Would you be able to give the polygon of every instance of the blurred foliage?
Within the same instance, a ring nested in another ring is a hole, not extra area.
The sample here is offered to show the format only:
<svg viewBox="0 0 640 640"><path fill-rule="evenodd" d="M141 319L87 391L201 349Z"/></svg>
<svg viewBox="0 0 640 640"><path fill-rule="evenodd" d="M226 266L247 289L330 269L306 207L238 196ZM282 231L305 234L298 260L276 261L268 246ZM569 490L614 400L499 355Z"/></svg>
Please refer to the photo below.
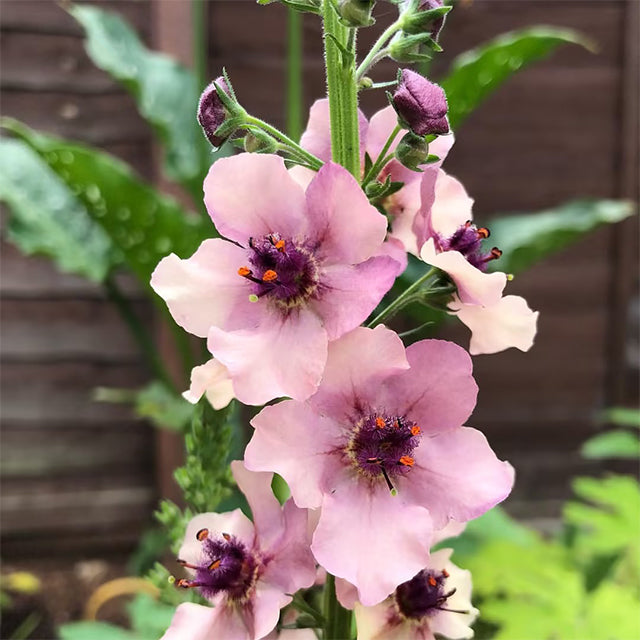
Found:
<svg viewBox="0 0 640 640"><path fill-rule="evenodd" d="M637 433L624 429L615 429L596 435L583 444L581 453L585 458L592 459L614 458L625 459L640 459L640 438ZM603 421L623 427L640 428L640 410L620 407L613 407L602 413Z"/></svg>
<svg viewBox="0 0 640 640"><path fill-rule="evenodd" d="M503 34L476 49L465 52L453 61L450 73L440 83L446 93L449 105L448 117L451 127L455 132L461 122L493 92L503 84L508 78L528 65L546 57L561 45L568 44L577 44L593 50L594 46L587 38L572 30L548 26L537 26Z"/></svg>

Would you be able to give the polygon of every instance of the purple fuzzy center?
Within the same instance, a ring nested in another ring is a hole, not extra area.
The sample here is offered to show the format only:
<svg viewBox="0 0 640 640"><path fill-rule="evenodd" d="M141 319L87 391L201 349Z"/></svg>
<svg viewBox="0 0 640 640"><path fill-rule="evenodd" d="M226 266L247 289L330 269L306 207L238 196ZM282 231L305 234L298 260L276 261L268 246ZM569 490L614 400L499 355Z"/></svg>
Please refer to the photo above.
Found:
<svg viewBox="0 0 640 640"><path fill-rule="evenodd" d="M489 251L485 251L482 244L485 239L490 235L488 229L484 228L479 228L470 221L459 227L448 239L443 236L439 236L437 240L440 251L456 251L462 254L471 265L482 271L486 271L488 262L499 258L502 252L495 247Z"/></svg>
<svg viewBox="0 0 640 640"><path fill-rule="evenodd" d="M289 239L283 239L276 233L258 239L254 238L250 240L248 272L240 274L252 281L252 294L259 298L266 297L272 301L280 308L288 309L302 305L315 293L318 287L318 268L312 247Z"/></svg>
<svg viewBox="0 0 640 640"><path fill-rule="evenodd" d="M370 478L384 479L392 490L390 478L406 473L413 465L414 461L411 455L418 444L420 439L420 428L413 422L402 416L390 415L383 413L371 413L356 424L346 450L347 455L357 469L364 475Z"/></svg>
<svg viewBox="0 0 640 640"><path fill-rule="evenodd" d="M445 607L447 599L452 595L453 591L447 593L445 589L445 583L447 576L445 571L440 572L424 569L410 580L398 586L395 593L396 603L401 614L406 618L419 619L434 614Z"/></svg>
<svg viewBox="0 0 640 640"><path fill-rule="evenodd" d="M230 599L240 600L244 598L254 583L257 564L256 560L243 543L233 536L224 535L213 538L207 537L202 542L202 553L200 562L195 570L196 575L192 585L198 587L203 596L210 599L221 591L225 591Z"/></svg>

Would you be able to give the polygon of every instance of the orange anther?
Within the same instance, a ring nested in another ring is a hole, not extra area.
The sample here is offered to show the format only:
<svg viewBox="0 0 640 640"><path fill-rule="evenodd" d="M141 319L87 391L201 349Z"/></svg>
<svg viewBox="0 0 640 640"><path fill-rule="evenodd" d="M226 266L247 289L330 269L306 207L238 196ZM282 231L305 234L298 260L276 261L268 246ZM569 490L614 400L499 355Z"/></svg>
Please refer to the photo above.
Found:
<svg viewBox="0 0 640 640"><path fill-rule="evenodd" d="M377 416L375 421L378 428L383 428L387 425L386 424L385 420L381 417Z"/></svg>
<svg viewBox="0 0 640 640"><path fill-rule="evenodd" d="M477 229L477 233L479 238L481 238L485 239L489 237L490 233L489 229L482 227Z"/></svg>
<svg viewBox="0 0 640 640"><path fill-rule="evenodd" d="M279 240L274 245L276 249L280 251L284 251L285 245L285 241L283 240Z"/></svg>
<svg viewBox="0 0 640 640"><path fill-rule="evenodd" d="M265 282L272 282L276 280L277 280L278 276L275 270L268 270L263 273L262 280Z"/></svg>
<svg viewBox="0 0 640 640"><path fill-rule="evenodd" d="M415 462L413 458L411 456L405 455L401 457L399 461L402 465L406 466L411 467L413 466Z"/></svg>
<svg viewBox="0 0 640 640"><path fill-rule="evenodd" d="M205 528L203 528L196 533L196 537L198 541L202 541L206 539L207 538L209 534L209 530Z"/></svg>
<svg viewBox="0 0 640 640"><path fill-rule="evenodd" d="M181 578L176 581L176 586L180 588L188 588L191 586L188 580Z"/></svg>
<svg viewBox="0 0 640 640"><path fill-rule="evenodd" d="M419 435L421 432L421 428L418 426L416 425L410 428L412 429L410 430L412 435L415 436Z"/></svg>
<svg viewBox="0 0 640 640"><path fill-rule="evenodd" d="M230 541L231 537L231 535L227 533L222 533L222 536L227 542Z"/></svg>
<svg viewBox="0 0 640 640"><path fill-rule="evenodd" d="M428 582L430 586L434 587L438 584L437 583L436 579L432 576L430 575L428 579Z"/></svg>
<svg viewBox="0 0 640 640"><path fill-rule="evenodd" d="M501 257L503 252L499 249L499 248L495 247L491 249L491 258L493 259L497 259Z"/></svg>
<svg viewBox="0 0 640 640"><path fill-rule="evenodd" d="M399 420L395 419L393 423L393 427L396 429L400 428L400 424Z"/></svg>
<svg viewBox="0 0 640 640"><path fill-rule="evenodd" d="M245 277L251 274L251 270L247 267L246 266L242 266L237 270L238 275Z"/></svg>
<svg viewBox="0 0 640 640"><path fill-rule="evenodd" d="M206 568L210 571L214 571L220 567L221 561L222 560L218 559L214 561Z"/></svg>
<svg viewBox="0 0 640 640"><path fill-rule="evenodd" d="M450 574L449 573L446 569L443 569L442 572L442 576L446 578L448 578Z"/></svg>

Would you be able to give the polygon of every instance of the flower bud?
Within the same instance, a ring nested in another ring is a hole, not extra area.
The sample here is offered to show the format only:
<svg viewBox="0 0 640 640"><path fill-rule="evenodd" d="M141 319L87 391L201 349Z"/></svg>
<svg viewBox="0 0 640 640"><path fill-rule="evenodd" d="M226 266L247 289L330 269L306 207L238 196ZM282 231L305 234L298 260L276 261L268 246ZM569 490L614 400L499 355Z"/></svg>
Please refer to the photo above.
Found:
<svg viewBox="0 0 640 640"><path fill-rule="evenodd" d="M423 62L431 59L430 51L439 52L443 50L431 37L429 33L421 33L413 35L406 34L401 31L396 36L390 43L388 48L390 57L397 62L404 63Z"/></svg>
<svg viewBox="0 0 640 640"><path fill-rule="evenodd" d="M392 105L398 114L400 127L407 128L419 136L424 136L434 134L440 135L449 133L449 126L446 116L448 108L445 93L441 87L429 81L421 75L408 69L404 69L399 72L398 86L391 99Z"/></svg>
<svg viewBox="0 0 640 640"><path fill-rule="evenodd" d="M258 130L248 131L244 139L244 150L251 153L266 153L271 154L276 153L278 146L277 141L269 134L263 131Z"/></svg>
<svg viewBox="0 0 640 640"><path fill-rule="evenodd" d="M443 0L421 0L414 11L409 11L404 14L401 19L401 27L404 32L410 34L416 34L428 32L431 38L437 42L440 33L444 25L446 15L451 10L451 6L443 6Z"/></svg>
<svg viewBox="0 0 640 640"><path fill-rule="evenodd" d="M338 12L343 22L350 27L364 27L373 25L375 21L371 14L376 0L340 0L338 7Z"/></svg>
<svg viewBox="0 0 640 640"><path fill-rule="evenodd" d="M211 144L216 148L221 146L235 131L243 119L239 117L243 110L237 103L224 77L220 76L209 85L202 94L199 103L197 117L205 135Z"/></svg>
<svg viewBox="0 0 640 640"><path fill-rule="evenodd" d="M424 164L427 160L429 156L429 146L424 137L419 136L410 131L403 136L398 145L395 152L395 156L402 165L414 171L420 171L419 165Z"/></svg>

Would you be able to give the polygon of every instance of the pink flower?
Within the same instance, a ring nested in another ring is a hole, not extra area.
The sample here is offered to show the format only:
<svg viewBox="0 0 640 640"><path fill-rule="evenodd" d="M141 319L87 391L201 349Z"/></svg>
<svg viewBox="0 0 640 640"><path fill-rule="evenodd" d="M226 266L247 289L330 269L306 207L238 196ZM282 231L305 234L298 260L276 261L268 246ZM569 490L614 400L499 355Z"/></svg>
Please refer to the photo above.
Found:
<svg viewBox="0 0 640 640"><path fill-rule="evenodd" d="M428 566L415 575L412 579L400 585L390 597L374 607L366 607L356 602L355 613L358 631L358 640L435 640L435 634L455 640L473 638L473 631L470 626L478 615L478 610L471 605L471 574L450 562L451 549L442 549L432 554Z"/></svg>
<svg viewBox="0 0 640 640"><path fill-rule="evenodd" d="M193 334L208 338L208 349L229 372L237 399L248 404L262 404L281 395L303 400L315 391L325 366L328 342L355 328L372 312L395 279L397 264L392 258L380 255L386 231L386 220L369 202L353 177L343 168L330 162L321 168L305 190L289 175L281 158L270 155L242 154L215 162L204 183L205 204L219 232L230 240L206 239L190 259L183 260L172 254L162 260L152 275L151 285L165 300L176 322Z"/></svg>
<svg viewBox="0 0 640 640"><path fill-rule="evenodd" d="M522 297L515 296L501 296L508 280L506 274L501 272L486 273L488 262L501 258L501 251L496 247L485 249L484 242L490 235L489 229L476 227L471 220L471 201L460 184L442 182L439 175L434 183L433 176L425 173L421 183L422 208L419 217L423 230L418 234L424 241L420 254L421 260L446 272L457 286L457 295L450 308L472 332L470 351L472 354L493 353L512 347L525 351L532 346L536 331L538 312L533 312Z"/></svg>
<svg viewBox="0 0 640 640"><path fill-rule="evenodd" d="M253 514L254 524L238 509L224 514L208 513L197 515L188 525L184 542L179 553L180 562L191 575L193 579L182 579L176 584L185 588L195 588L215 606L211 607L188 603L179 606L163 640L209 640L213 638L228 640L259 640L275 629L282 608L293 600L289 594L312 585L315 577L315 564L309 549L307 513L297 508L290 499L282 509L271 492L272 474L249 473L239 461L231 463L234 477L246 497Z"/></svg>
<svg viewBox="0 0 640 640"><path fill-rule="evenodd" d="M406 168L394 159L383 170L378 178L383 183L388 176L393 182L401 182L405 185L397 192L386 197L382 205L392 218L390 238L401 242L405 250L417 255L419 251L417 234L421 229L420 223L414 231L417 216L421 208L420 185L423 174ZM397 113L390 106L379 111L368 121L360 111L360 131L361 157L367 152L374 162L398 123ZM324 99L315 102L311 108L306 129L301 139L301 146L326 162L331 159L330 130L328 100ZM430 144L430 153L439 157L439 162L429 165L427 170L434 172L433 177L434 183L440 167L453 143L453 135L439 137ZM310 171L296 167L293 171L297 179L306 184L312 174ZM390 151L394 150L402 137L401 131L391 144Z"/></svg>
<svg viewBox="0 0 640 640"><path fill-rule="evenodd" d="M222 364L214 359L211 359L204 364L196 367L191 371L191 384L189 389L182 394L184 398L193 404L197 403L203 395L206 395L207 399L214 409L218 410L224 408L230 403L234 396L232 382L227 370Z"/></svg>
<svg viewBox="0 0 640 640"><path fill-rule="evenodd" d="M317 560L329 572L352 583L358 588L360 602L368 606L380 602L403 582L410 579L427 564L434 530L443 528L451 520L463 522L479 516L507 496L513 483L513 470L508 463L498 461L481 432L460 426L472 412L478 390L471 373L471 359L463 349L449 342L428 339L411 345L406 352L398 335L382 326L372 329L358 328L330 345L325 374L316 394L306 402L286 401L263 409L252 422L256 430L244 456L248 469L277 471L288 483L297 506L321 510L311 548Z"/></svg>

